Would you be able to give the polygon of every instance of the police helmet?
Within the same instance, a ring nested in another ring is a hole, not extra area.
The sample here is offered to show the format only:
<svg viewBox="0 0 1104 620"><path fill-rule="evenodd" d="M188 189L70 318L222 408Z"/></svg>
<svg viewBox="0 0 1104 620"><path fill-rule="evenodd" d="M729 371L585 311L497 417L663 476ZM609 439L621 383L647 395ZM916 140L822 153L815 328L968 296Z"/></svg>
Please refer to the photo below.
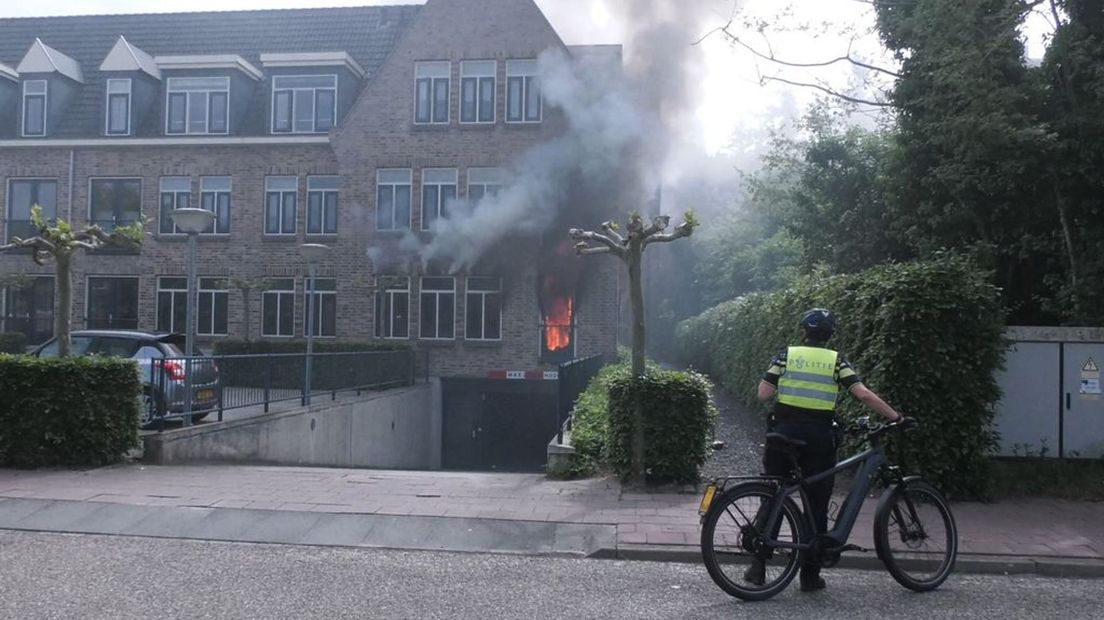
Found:
<svg viewBox="0 0 1104 620"><path fill-rule="evenodd" d="M825 342L833 335L835 327L835 315L829 310L821 308L813 308L804 313L799 323L799 327L804 330L806 339L816 342Z"/></svg>

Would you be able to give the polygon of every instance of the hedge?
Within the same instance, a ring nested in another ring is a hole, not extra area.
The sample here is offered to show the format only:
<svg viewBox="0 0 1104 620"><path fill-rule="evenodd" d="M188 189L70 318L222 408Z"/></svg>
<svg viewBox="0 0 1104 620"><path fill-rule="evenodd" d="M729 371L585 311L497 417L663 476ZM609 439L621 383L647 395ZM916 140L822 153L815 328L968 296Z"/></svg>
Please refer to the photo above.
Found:
<svg viewBox="0 0 1104 620"><path fill-rule="evenodd" d="M20 354L25 352L26 348L26 336L20 332L5 332L0 334L0 353Z"/></svg>
<svg viewBox="0 0 1104 620"><path fill-rule="evenodd" d="M140 400L142 388L135 361L94 356L43 359L24 356L0 355L0 394L6 395L0 401L0 466L30 467L49 466L98 466L122 460L129 449L137 445Z"/></svg>
<svg viewBox="0 0 1104 620"><path fill-rule="evenodd" d="M628 377L630 373L630 366L628 361L605 366L599 373L592 378L587 387L578 397L572 410L571 444L575 451L569 472L570 476L581 477L592 475L604 464L608 461L607 444L609 433L609 416L608 409L610 384L615 378Z"/></svg>
<svg viewBox="0 0 1104 620"><path fill-rule="evenodd" d="M678 335L683 355L696 367L707 372L748 404L756 404L756 386L770 359L787 344L797 344L799 317L809 307L828 307L837 314L838 328L831 346L845 353L869 386L900 411L919 420L919 429L888 441L889 456L909 473L920 473L952 496L985 497L989 480L987 456L998 440L992 425L999 390L994 374L1002 367L1005 343L1002 337L1004 314L998 289L989 283L989 274L964 257L946 253L930 261L883 265L859 274L811 277L786 290L746 296L717 306L678 325ZM873 414L854 399L843 398L839 413L848 418Z"/></svg>
<svg viewBox="0 0 1104 620"><path fill-rule="evenodd" d="M610 466L624 480L632 479L634 472L632 446L634 410L638 404L643 408L645 481L650 484L678 483L685 484L698 482L700 466L705 462L716 413L711 401L711 383L699 373L662 370L653 367L637 378L625 373L614 374L609 383L609 434L607 447Z"/></svg>

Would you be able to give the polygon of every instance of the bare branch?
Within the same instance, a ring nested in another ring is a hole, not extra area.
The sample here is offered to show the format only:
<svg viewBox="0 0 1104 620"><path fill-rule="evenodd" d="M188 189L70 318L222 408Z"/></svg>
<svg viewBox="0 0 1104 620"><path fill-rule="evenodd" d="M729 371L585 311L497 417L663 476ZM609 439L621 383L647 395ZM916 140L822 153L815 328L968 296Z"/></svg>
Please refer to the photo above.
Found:
<svg viewBox="0 0 1104 620"><path fill-rule="evenodd" d="M720 29L725 36L735 43L746 49L755 56L779 65L801 68L825 67L842 62L846 62L856 66L897 78L901 77L900 73L861 61L852 57L850 53L850 46L846 55L824 61L804 63L784 60L776 57L768 42L768 52L764 53L744 41L730 31L728 25Z"/></svg>
<svg viewBox="0 0 1104 620"><path fill-rule="evenodd" d="M577 256L606 253L616 253L611 248L603 246L591 247L579 247L577 244L576 249Z"/></svg>
<svg viewBox="0 0 1104 620"><path fill-rule="evenodd" d="M652 224L642 232L642 236L646 239L651 237L663 231L668 227L670 219L670 215L660 215L653 218Z"/></svg>
<svg viewBox="0 0 1104 620"><path fill-rule="evenodd" d="M82 248L88 250L95 250L100 249L103 245L102 243L98 243L91 241L85 241L75 240L72 242L72 246Z"/></svg>
<svg viewBox="0 0 1104 620"><path fill-rule="evenodd" d="M823 85L803 82L792 81L784 78L773 76L761 76L760 80L762 84L768 81L775 81L785 83L794 86L812 88L826 93L832 96L853 103L880 107L893 108L898 106L891 102L876 101L859 98L843 94Z"/></svg>
<svg viewBox="0 0 1104 620"><path fill-rule="evenodd" d="M596 241L616 250L620 249L621 245L616 242L612 239L604 235L590 231L586 231L579 229L570 229L569 234L572 239L588 241Z"/></svg>
<svg viewBox="0 0 1104 620"><path fill-rule="evenodd" d="M679 225L670 233L653 235L644 241L645 245L653 243L661 243L670 242L683 237L688 237L692 234L694 226L688 222L684 222Z"/></svg>
<svg viewBox="0 0 1104 620"><path fill-rule="evenodd" d="M619 244L624 244L624 239L616 229L615 224L611 221L607 220L601 224L602 228L608 236Z"/></svg>

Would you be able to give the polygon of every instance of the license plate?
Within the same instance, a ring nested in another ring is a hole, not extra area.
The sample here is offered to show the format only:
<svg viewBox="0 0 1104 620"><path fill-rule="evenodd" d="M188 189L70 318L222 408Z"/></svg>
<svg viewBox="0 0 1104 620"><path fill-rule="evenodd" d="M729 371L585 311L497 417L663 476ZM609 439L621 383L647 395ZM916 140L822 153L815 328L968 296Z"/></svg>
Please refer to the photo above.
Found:
<svg viewBox="0 0 1104 620"><path fill-rule="evenodd" d="M716 486L713 484L709 484L705 490L699 506L699 515L704 516L708 511L714 499L716 492Z"/></svg>
<svg viewBox="0 0 1104 620"><path fill-rule="evenodd" d="M202 401L214 400L214 391L210 389L205 389L203 390L199 390L196 395L196 399Z"/></svg>

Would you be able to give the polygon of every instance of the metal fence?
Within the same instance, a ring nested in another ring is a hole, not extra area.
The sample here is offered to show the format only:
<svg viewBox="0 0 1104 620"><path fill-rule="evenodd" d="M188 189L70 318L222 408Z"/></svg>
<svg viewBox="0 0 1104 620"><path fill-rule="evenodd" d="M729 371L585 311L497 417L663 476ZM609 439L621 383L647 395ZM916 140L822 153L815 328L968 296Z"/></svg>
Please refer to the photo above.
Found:
<svg viewBox="0 0 1104 620"><path fill-rule="evenodd" d="M556 426L558 443L563 444L563 433L565 426L570 429L572 409L577 398L587 387L590 381L606 364L606 358L602 353L585 358L578 359L559 365L558 377L557 419Z"/></svg>
<svg viewBox="0 0 1104 620"><path fill-rule="evenodd" d="M163 429L165 419L182 418L186 421L216 413L221 422L225 411L250 407L263 408L263 413L269 413L271 404L296 400L303 406L319 398L336 399L337 393L379 390L411 385L428 371L427 353L413 350L353 352L317 353L309 357L305 354L273 354L200 356L145 360L149 397L146 402L151 418L159 421L158 430ZM308 387L308 361L310 370Z"/></svg>

